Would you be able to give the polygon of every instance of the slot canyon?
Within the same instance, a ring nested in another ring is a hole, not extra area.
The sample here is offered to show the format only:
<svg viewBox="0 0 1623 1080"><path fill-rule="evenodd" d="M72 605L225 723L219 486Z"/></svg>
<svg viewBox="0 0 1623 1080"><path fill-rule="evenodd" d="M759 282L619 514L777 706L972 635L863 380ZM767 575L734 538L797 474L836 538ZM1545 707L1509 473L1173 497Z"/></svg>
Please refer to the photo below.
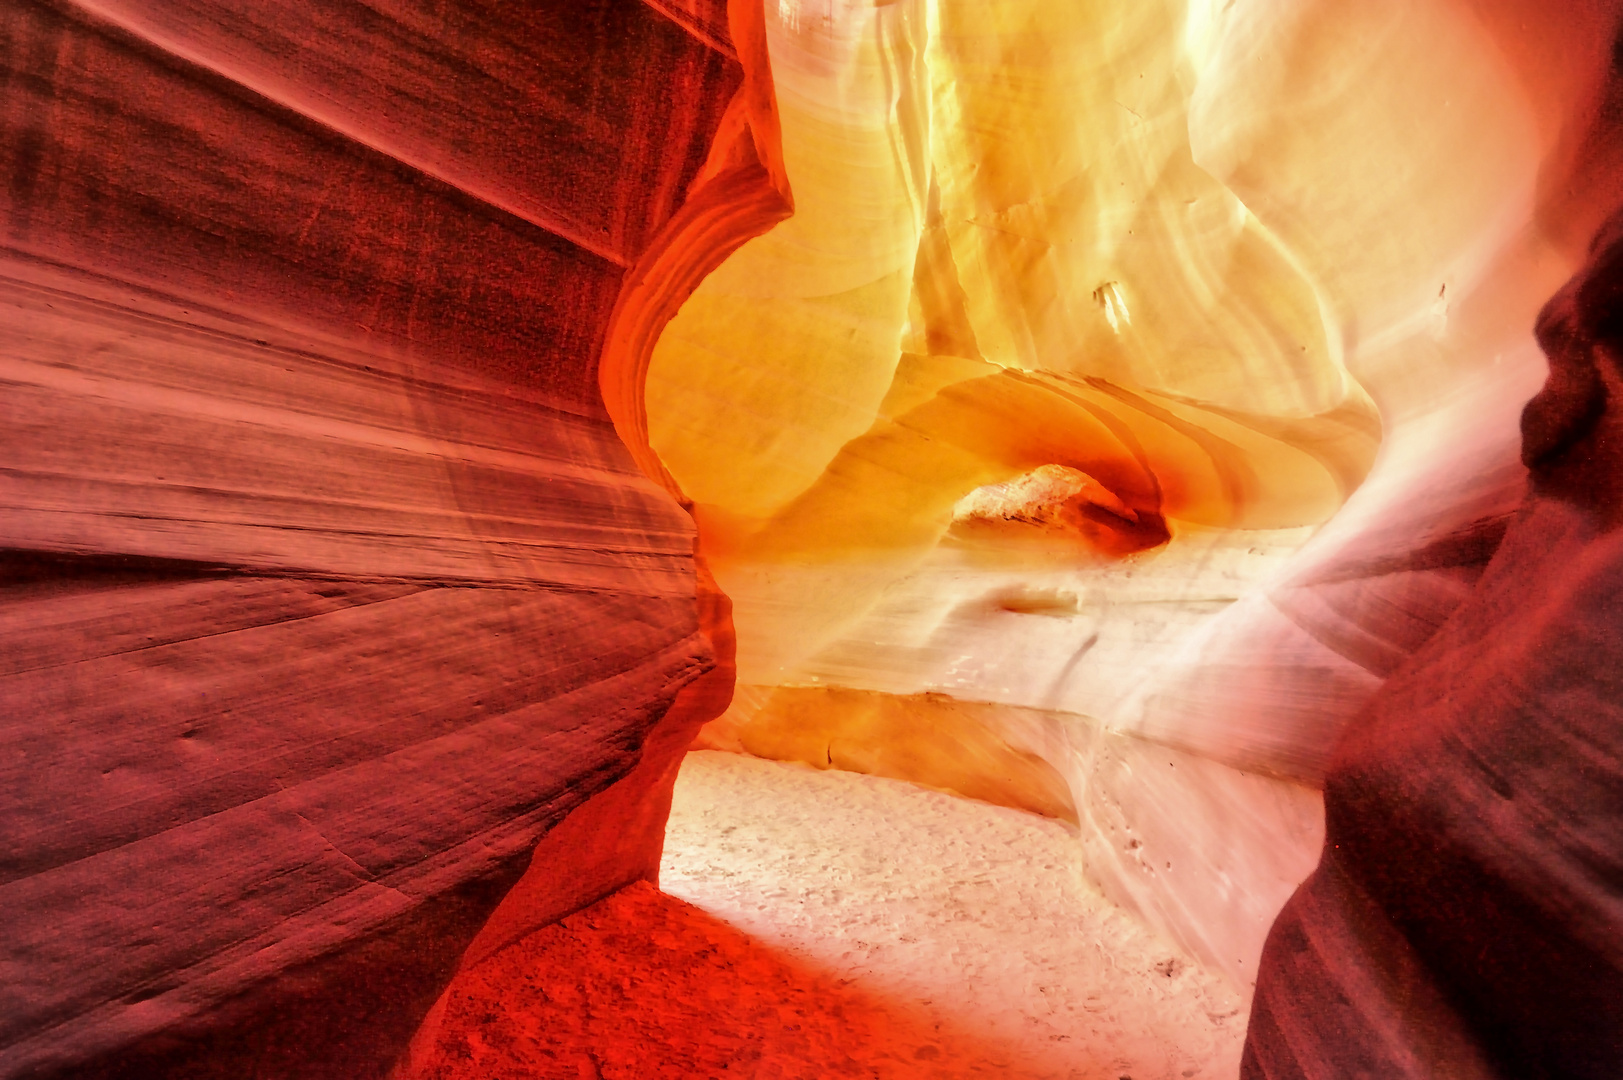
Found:
<svg viewBox="0 0 1623 1080"><path fill-rule="evenodd" d="M0 1080L468 1080L786 1077L1333 1080L1623 1078L1623 3L1618 0L900 0L4 0L0 42Z"/></svg>

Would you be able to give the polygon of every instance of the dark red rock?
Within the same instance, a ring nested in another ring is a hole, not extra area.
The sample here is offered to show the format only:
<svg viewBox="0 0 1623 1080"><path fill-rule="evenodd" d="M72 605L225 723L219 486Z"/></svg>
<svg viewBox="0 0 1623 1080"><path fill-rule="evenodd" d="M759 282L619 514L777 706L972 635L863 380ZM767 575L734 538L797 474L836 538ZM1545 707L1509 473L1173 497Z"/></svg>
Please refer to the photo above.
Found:
<svg viewBox="0 0 1623 1080"><path fill-rule="evenodd" d="M520 12L488 0L427 4L392 0L382 3L221 2L217 0L84 0L80 7L175 56L181 56L388 157L625 267L634 261L679 206L710 149L710 136L741 80L720 4L643 4L603 0L529 6Z"/></svg>
<svg viewBox="0 0 1623 1080"><path fill-rule="evenodd" d="M694 559L692 523L626 426L627 393L599 389L640 379L638 355L705 270L786 211L786 185L773 186L770 85L746 87L744 54L720 6L606 0L513 9L469 0L430 4L20 1L0 11L0 676L0 968L0 1076L379 1076L390 1067L503 897L523 880L503 925L529 929L654 872L675 757L731 692L731 639L726 605Z"/></svg>

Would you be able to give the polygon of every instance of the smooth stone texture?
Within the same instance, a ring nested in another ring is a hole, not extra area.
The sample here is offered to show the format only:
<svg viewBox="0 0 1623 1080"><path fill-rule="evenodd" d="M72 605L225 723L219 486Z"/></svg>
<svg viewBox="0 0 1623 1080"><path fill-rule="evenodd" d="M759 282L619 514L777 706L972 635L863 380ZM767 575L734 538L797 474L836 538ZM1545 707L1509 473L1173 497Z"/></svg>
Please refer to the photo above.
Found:
<svg viewBox="0 0 1623 1080"><path fill-rule="evenodd" d="M1325 781L1326 841L1320 864L1281 912L1265 949L1243 1068L1245 1077L1327 1077L1361 1073L1409 1077L1606 1077L1623 1069L1623 960L1616 931L1623 913L1623 720L1619 705L1623 622L1617 614L1623 555L1623 213L1615 213L1596 235L1589 260L1542 309L1535 331L1549 360L1550 378L1522 413L1522 459L1531 472L1531 488L1472 595L1379 691L1336 747Z"/></svg>
<svg viewBox="0 0 1623 1080"><path fill-rule="evenodd" d="M1533 320L1619 197L1615 2L1547 7L1518 0L1093 4L1063 10L1026 1L941 3L832 6L821 23L792 3L767 10L768 43L783 86L785 160L804 218L741 249L697 291L653 356L648 392L650 440L693 499L703 547L736 606L741 680L752 690L711 733L774 754L861 744L857 768L905 760L913 778L958 790L1003 783L1002 764L1034 751L1065 778L1101 885L1206 962L1249 986L1269 919L1318 850L1317 797L1338 740L1372 697L1472 596L1527 489L1516 418L1545 375ZM938 694L990 718L991 744L935 770L920 765L964 743L956 729L928 742ZM1039 474L1071 478L1054 506L958 514L975 493L1010 492ZM812 721L800 710L763 711L771 695L891 694L891 703ZM1124 821L1143 823L1166 856L1141 863L1109 836ZM1164 544L1122 526L1162 521Z"/></svg>
<svg viewBox="0 0 1623 1080"><path fill-rule="evenodd" d="M694 527L658 471L645 472L601 383L625 361L604 351L619 324L656 334L668 312L626 293L627 268L687 235L683 200L700 186L711 209L754 197L702 173L741 138L722 122L746 83L722 5L689 3L670 13L629 0L535 10L525 19L474 1L424 6L84 2L11 4L0 17L0 467L0 817L0 887L8 920L0 1010L0 1076L383 1076L506 896L509 933L549 920L655 871L675 762L698 724L724 707L732 676L726 608L694 557Z"/></svg>

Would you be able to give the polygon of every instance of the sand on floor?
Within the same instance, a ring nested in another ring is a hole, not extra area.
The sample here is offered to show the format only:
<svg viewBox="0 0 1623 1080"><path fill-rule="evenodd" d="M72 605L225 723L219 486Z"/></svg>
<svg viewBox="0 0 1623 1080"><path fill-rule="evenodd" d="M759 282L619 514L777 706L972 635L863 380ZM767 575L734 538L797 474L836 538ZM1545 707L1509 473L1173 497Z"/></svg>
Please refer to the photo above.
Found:
<svg viewBox="0 0 1623 1080"><path fill-rule="evenodd" d="M1166 945L1083 884L1074 836L1056 821L883 779L702 751L686 758L676 792L659 889L638 882L459 971L421 1035L427 1042L412 1058L411 1080L827 1080L1163 1080L1236 1076L1245 1018L1235 991Z"/></svg>
<svg viewBox="0 0 1623 1080"><path fill-rule="evenodd" d="M677 785L661 871L660 888L794 961L910 1019L910 1029L936 1033L936 1052L927 1048L911 1076L987 1075L1016 1078L1171 1080L1236 1076L1247 1015L1239 992L1116 908L1083 881L1079 845L1067 825L887 779L698 750L685 759ZM907 1060L906 1048L890 1048L886 1060Z"/></svg>

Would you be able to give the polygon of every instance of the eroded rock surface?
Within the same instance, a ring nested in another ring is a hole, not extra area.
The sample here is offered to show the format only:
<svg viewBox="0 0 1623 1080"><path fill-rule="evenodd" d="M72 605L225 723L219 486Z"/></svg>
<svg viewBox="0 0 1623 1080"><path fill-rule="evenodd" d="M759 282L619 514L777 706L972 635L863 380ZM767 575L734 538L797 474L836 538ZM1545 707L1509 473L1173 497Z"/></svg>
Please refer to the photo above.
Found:
<svg viewBox="0 0 1623 1080"><path fill-rule="evenodd" d="M1623 338L1618 332L1623 294L1623 232L1616 217L1600 236L1593 259L1545 309L1538 328L1551 365L1551 379L1525 412L1523 451L1534 485L1477 589L1436 636L1383 687L1337 749L1325 783L1326 844L1320 866L1286 906L1270 934L1251 1026L1244 1074L1248 1077L1609 1077L1623 1068L1623 679L1623 559L1618 470L1623 461Z"/></svg>
<svg viewBox="0 0 1623 1080"><path fill-rule="evenodd" d="M659 307L623 297L629 270L681 240L718 259L738 237L724 229L695 243L677 220L695 192L723 206L715 175L759 161L735 150L749 120L723 121L746 81L724 7L608 1L513 10L488 4L21 3L0 19L0 694L1 907L0 1076L374 1076L387 1069L543 836L565 822L505 925L545 921L655 869L675 756L731 685L724 605L695 568L693 523L623 441L599 382L639 363L622 327L661 323ZM686 278L641 268L635 283L680 291Z"/></svg>
<svg viewBox="0 0 1623 1080"><path fill-rule="evenodd" d="M1539 306L1582 259L1588 236L1619 199L1615 2L1539 7L1518 0L1346 3L1261 0L1061 5L1034 2L837 4L816 12L786 0L766 12L797 217L742 248L700 287L656 348L648 380L651 441L695 503L702 543L736 608L742 688L718 738L790 758L867 743L855 764L905 767L925 782L964 791L974 767L997 789L1001 764L1035 752L1065 779L1099 885L1248 986L1272 915L1318 856L1317 793L1339 734L1383 683L1471 596L1525 493L1516 417L1546 373L1532 330ZM923 754L940 695L972 704L991 752ZM794 695L827 698L826 715L778 707ZM1047 773L1030 770L1028 806L1046 804Z"/></svg>

